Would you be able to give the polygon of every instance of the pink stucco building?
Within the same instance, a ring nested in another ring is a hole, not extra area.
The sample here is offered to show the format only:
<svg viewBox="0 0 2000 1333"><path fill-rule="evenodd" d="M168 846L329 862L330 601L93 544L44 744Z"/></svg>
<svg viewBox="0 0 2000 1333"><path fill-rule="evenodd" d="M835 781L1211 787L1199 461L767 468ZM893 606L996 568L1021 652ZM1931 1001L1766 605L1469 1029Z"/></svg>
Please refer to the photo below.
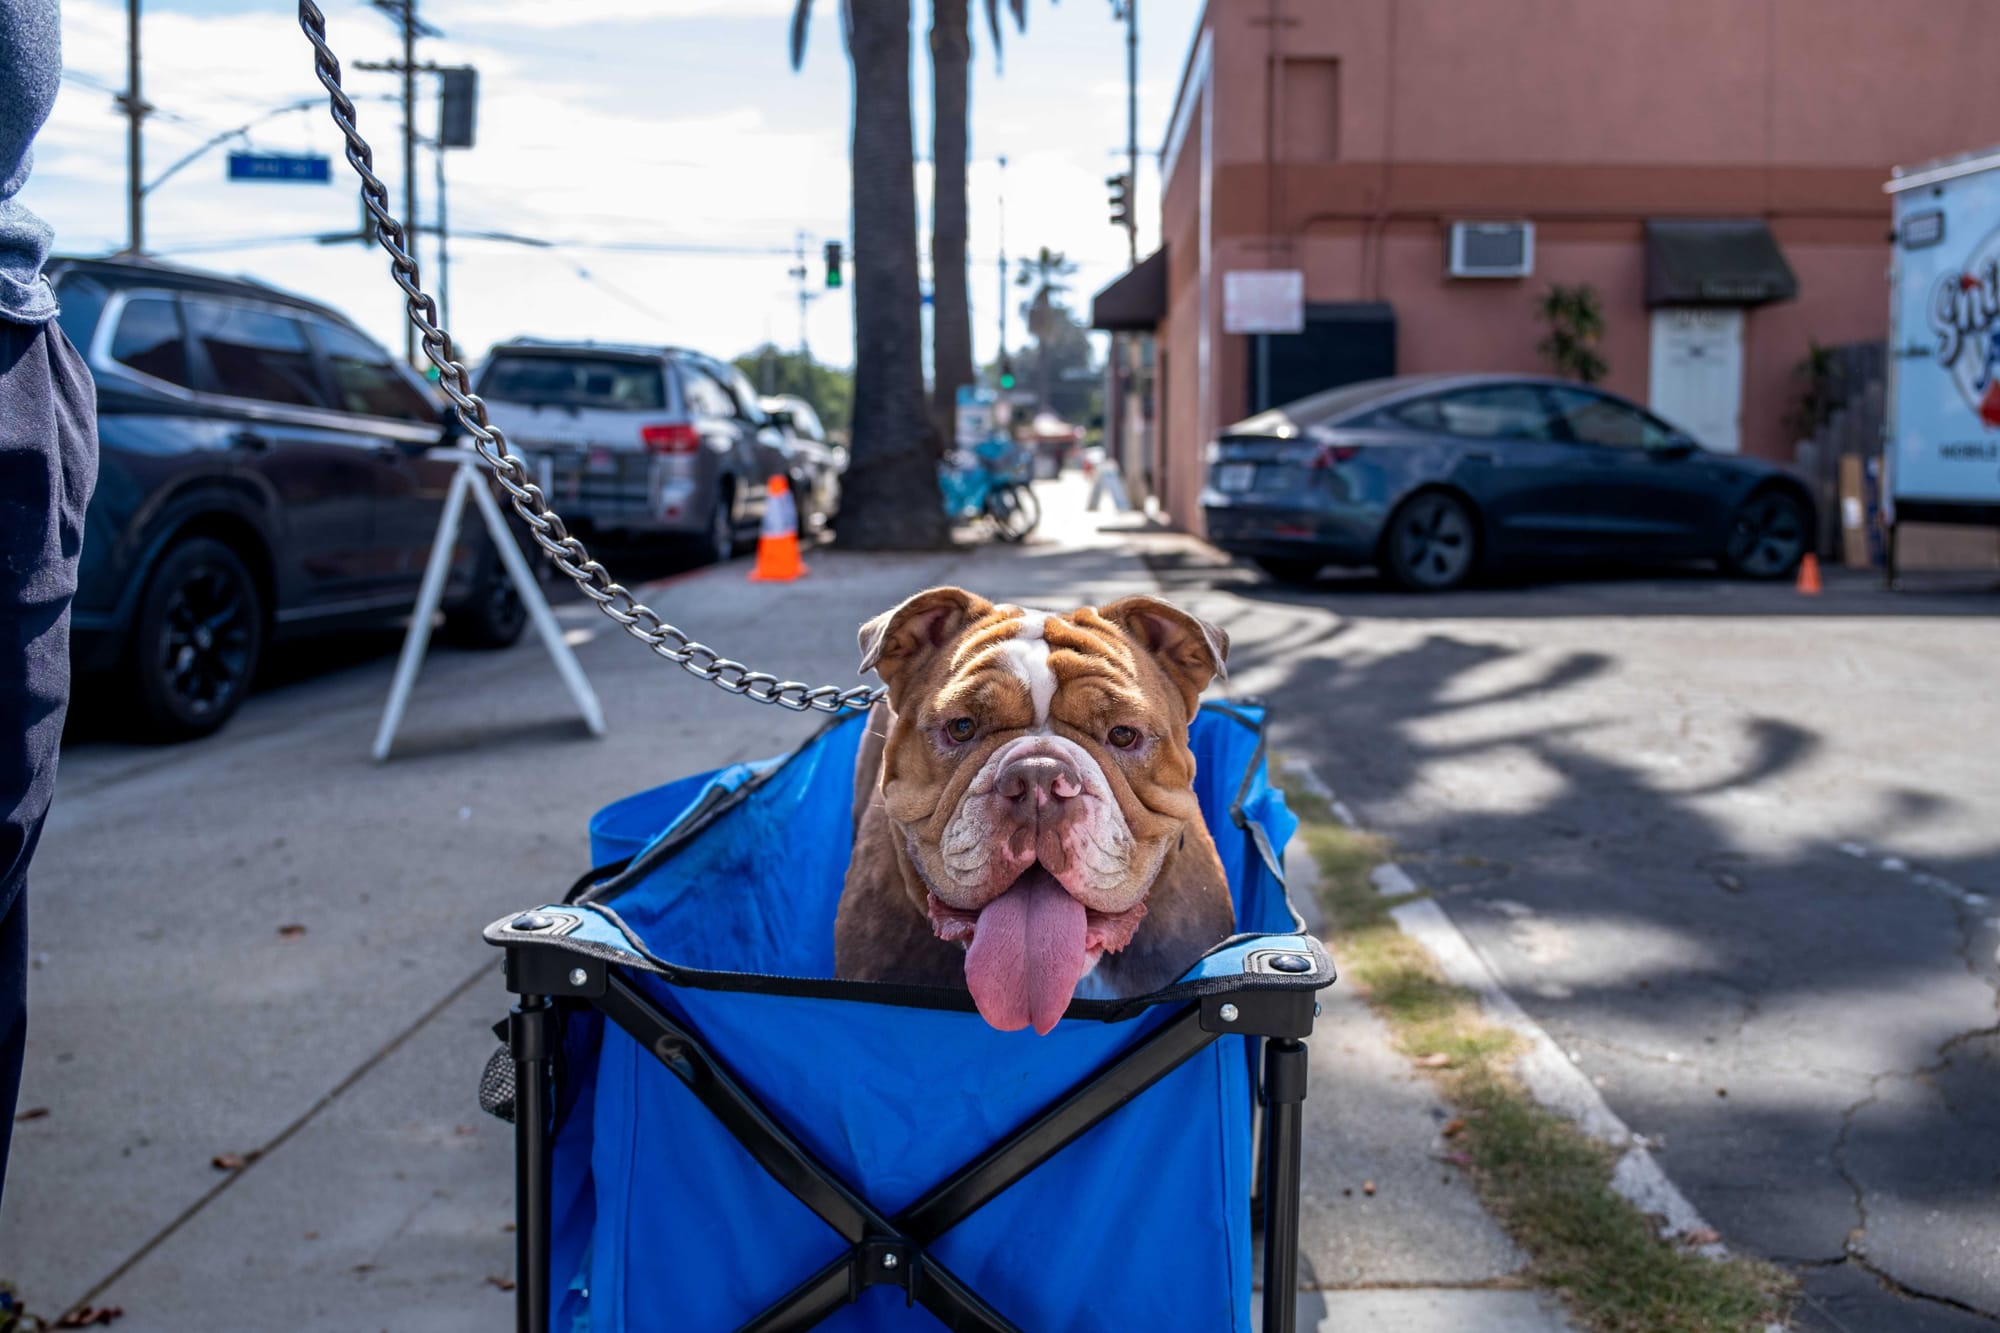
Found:
<svg viewBox="0 0 2000 1333"><path fill-rule="evenodd" d="M1651 405L1714 447L1788 459L1793 442L1782 426L1809 343L1872 341L1885 336L1888 205L1881 188L1892 166L2000 140L2000 5L1981 0L1340 0L1209 0L1186 64L1163 149L1162 251L1098 296L1098 326L1155 334L1152 421L1130 456L1168 516L1198 532L1202 448L1218 428L1313 375L1394 371L1542 370L1536 301L1553 284L1591 283L1603 300L1608 387ZM1228 331L1224 296L1233 272L1302 273L1305 333L1259 337ZM1454 237L1472 269L1489 276L1453 276Z"/></svg>

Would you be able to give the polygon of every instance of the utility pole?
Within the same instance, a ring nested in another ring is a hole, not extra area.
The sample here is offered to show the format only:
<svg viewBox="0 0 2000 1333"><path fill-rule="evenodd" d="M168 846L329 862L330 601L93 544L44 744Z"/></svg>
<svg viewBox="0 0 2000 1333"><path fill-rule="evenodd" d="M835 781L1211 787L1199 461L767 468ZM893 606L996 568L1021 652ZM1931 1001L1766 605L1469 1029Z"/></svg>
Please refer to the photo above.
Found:
<svg viewBox="0 0 2000 1333"><path fill-rule="evenodd" d="M799 323L798 346L800 356L810 359L808 340L808 306L816 294L809 287L809 270L806 263L808 237L804 229L796 232L797 262L789 272L798 285L797 298Z"/></svg>
<svg viewBox="0 0 2000 1333"><path fill-rule="evenodd" d="M1114 428L1112 456L1117 460L1134 504L1144 504L1144 493L1150 489L1151 471L1146 465L1147 443L1140 436L1145 427L1141 393L1143 354L1141 335L1127 332L1115 334L1108 364L1110 393L1105 408ZM1114 16L1126 24L1127 88L1127 171L1125 175L1125 221L1130 265L1136 269L1138 218L1136 195L1138 153L1137 116L1138 0L1114 0Z"/></svg>
<svg viewBox="0 0 2000 1333"><path fill-rule="evenodd" d="M1127 223L1129 262L1137 265L1137 221L1136 188L1138 152L1137 137L1137 81L1138 35L1136 11L1138 0L1122 0L1124 18L1126 23L1127 75L1128 92L1127 101L1128 142L1127 199L1128 218Z"/></svg>
<svg viewBox="0 0 2000 1333"><path fill-rule="evenodd" d="M439 312L438 324L447 330L451 327L449 315L449 272L444 130L441 115L438 136L433 142L435 162L436 220L438 270L437 296Z"/></svg>
<svg viewBox="0 0 2000 1333"><path fill-rule="evenodd" d="M128 252L137 255L143 253L144 243L142 163L142 121L152 108L144 102L141 93L140 16L141 0L127 0L128 54L128 79L126 92L115 100L128 117Z"/></svg>
<svg viewBox="0 0 2000 1333"><path fill-rule="evenodd" d="M415 179L415 72L416 0L401 0L403 46L402 75L404 197L404 227L412 255L416 253L418 243L415 229L419 224ZM417 355L414 325L406 318L403 322L406 361L415 366Z"/></svg>
<svg viewBox="0 0 2000 1333"><path fill-rule="evenodd" d="M416 12L417 0L373 0L374 6L397 21L402 34L403 54L401 63L356 62L356 68L399 71L402 79L404 192L401 217L412 258L416 258L418 229L416 173L415 79L418 69L414 60L417 36L436 37L443 35L438 29L421 21ZM414 366L418 363L415 329L405 321L404 335L406 360Z"/></svg>
<svg viewBox="0 0 2000 1333"><path fill-rule="evenodd" d="M997 230L999 243L998 271L999 287L999 359L1004 363L1007 353L1008 266L1007 262L1005 232L1005 174L1007 159L1004 154L998 157L999 173L999 217Z"/></svg>

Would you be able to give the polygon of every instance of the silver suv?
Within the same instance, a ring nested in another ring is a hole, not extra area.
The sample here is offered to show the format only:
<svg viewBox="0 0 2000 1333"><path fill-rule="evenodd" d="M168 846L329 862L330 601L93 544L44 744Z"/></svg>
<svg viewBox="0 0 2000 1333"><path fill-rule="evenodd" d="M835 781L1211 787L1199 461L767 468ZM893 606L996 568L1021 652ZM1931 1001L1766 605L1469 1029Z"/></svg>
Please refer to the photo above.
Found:
<svg viewBox="0 0 2000 1333"><path fill-rule="evenodd" d="M783 432L768 419L743 374L725 362L680 348L519 339L496 345L480 371L476 389L518 453L529 462L555 509L573 526L590 533L691 537L706 560L727 560L760 524L770 476L787 472Z"/></svg>

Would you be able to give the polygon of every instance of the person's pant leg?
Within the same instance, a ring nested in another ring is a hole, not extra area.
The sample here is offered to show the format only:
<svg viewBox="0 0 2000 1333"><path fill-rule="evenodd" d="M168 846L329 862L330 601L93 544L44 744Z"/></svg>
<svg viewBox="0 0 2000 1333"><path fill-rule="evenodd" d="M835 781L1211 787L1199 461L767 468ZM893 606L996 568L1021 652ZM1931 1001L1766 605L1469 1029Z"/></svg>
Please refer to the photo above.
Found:
<svg viewBox="0 0 2000 1333"><path fill-rule="evenodd" d="M17 1100L26 1039L27 905L25 892L16 892L12 905L0 913L0 1193L4 1193L13 1119Z"/></svg>
<svg viewBox="0 0 2000 1333"><path fill-rule="evenodd" d="M96 473L95 391L81 359L56 324L22 325L0 319L0 1190L4 1179L25 1039L26 927L25 880L51 800L69 689L69 620L87 508Z"/></svg>

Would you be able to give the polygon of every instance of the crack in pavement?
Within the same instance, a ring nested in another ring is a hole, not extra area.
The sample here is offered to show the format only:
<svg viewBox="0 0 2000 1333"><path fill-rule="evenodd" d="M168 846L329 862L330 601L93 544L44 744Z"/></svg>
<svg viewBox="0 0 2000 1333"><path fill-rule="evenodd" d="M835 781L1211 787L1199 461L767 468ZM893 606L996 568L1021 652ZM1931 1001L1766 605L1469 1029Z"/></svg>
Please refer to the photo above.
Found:
<svg viewBox="0 0 2000 1333"><path fill-rule="evenodd" d="M1856 1222L1847 1233L1845 1260L1874 1277L1885 1289L1907 1299L1919 1300L1964 1312L2000 1325L2000 1315L1943 1295L1924 1291L1905 1283L1867 1258L1868 1212L1866 1190L1852 1172L1846 1157L1849 1134L1859 1114L1879 1099L1884 1081L1928 1079L1953 1064L1951 1051L1962 1044L1984 1037L2000 1035L2000 1023L1955 1034L1940 1044L1932 1060L1913 1069L1878 1073L1868 1080L1868 1092L1845 1109L1829 1158L1852 1193Z"/></svg>
<svg viewBox="0 0 2000 1333"><path fill-rule="evenodd" d="M1850 1255L1841 1259L1822 1261L1805 1261L1791 1265L1795 1269L1826 1271L1850 1265L1869 1275L1887 1292L1902 1299L1916 1301L1968 1315L1988 1323L2000 1325L1999 1316L1952 1298L1929 1293L1910 1287L1858 1256ZM1802 1299L1844 1333L1852 1333L1849 1326L1810 1293L1802 1293Z"/></svg>

